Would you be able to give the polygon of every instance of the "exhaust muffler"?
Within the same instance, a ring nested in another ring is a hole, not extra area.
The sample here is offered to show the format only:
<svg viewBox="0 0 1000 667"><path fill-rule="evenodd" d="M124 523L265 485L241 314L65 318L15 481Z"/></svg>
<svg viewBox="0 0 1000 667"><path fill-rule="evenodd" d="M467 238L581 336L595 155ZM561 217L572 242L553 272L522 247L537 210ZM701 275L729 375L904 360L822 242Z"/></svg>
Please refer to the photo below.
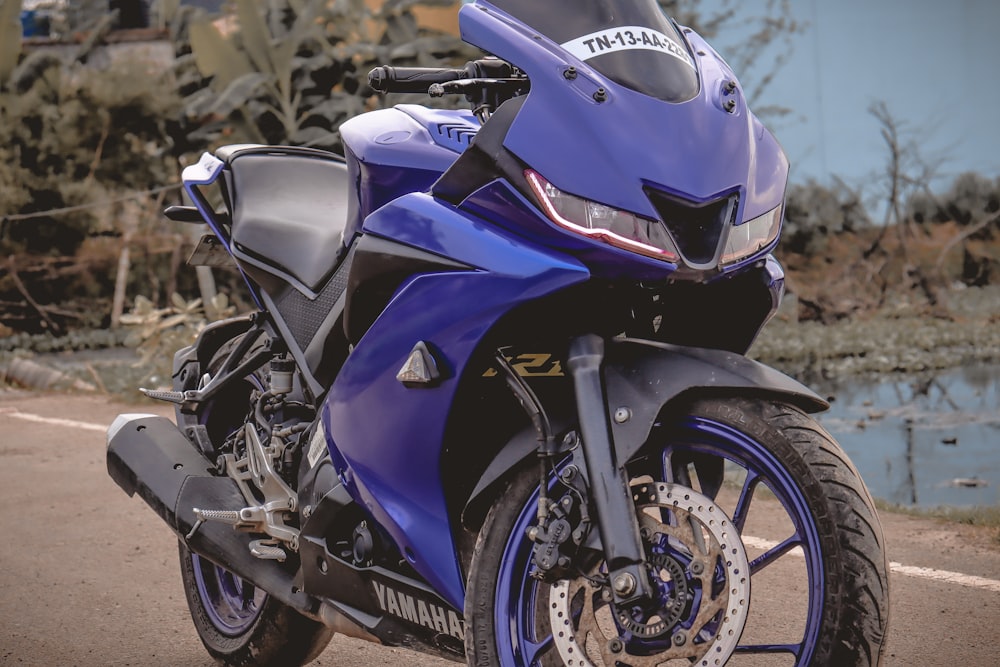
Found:
<svg viewBox="0 0 1000 667"><path fill-rule="evenodd" d="M216 476L214 463L204 456L169 418L148 414L122 414L115 419L107 432L107 463L109 475L130 496L138 494L191 550L253 584L302 614L321 621L319 602L301 591L294 583L294 572L272 560L261 560L252 555L250 549L251 536L225 524L206 521L193 530L198 520L193 511L197 508L236 512L245 506L245 501L236 483L228 477Z"/></svg>

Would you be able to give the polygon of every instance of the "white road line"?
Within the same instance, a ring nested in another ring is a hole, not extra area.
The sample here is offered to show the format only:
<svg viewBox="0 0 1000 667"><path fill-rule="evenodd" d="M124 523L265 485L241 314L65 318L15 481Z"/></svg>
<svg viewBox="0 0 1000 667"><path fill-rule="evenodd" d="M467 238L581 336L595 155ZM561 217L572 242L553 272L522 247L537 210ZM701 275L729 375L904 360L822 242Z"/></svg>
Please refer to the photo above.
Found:
<svg viewBox="0 0 1000 667"><path fill-rule="evenodd" d="M929 568L905 565L897 562L889 562L890 571L902 575L961 585L1000 593L1000 581L973 575ZM0 414L10 417L38 423L44 423L100 432L106 432L108 427L105 425L66 419L45 417L29 413L20 412L15 408L0 408ZM742 536L743 541L747 546L765 551L776 546L777 542L751 536ZM796 547L788 552L789 555L803 556L802 548Z"/></svg>
<svg viewBox="0 0 1000 667"><path fill-rule="evenodd" d="M905 565L897 562L890 562L889 565L892 572L914 577L929 579L971 587L983 589L1000 594L1000 581L972 575L928 568Z"/></svg>
<svg viewBox="0 0 1000 667"><path fill-rule="evenodd" d="M106 432L108 427L104 425L67 419L46 417L29 413L21 412L15 408L0 408L0 414L17 419L39 423L43 423L93 431Z"/></svg>
<svg viewBox="0 0 1000 667"><path fill-rule="evenodd" d="M943 570L905 565L897 562L889 562L889 568L891 572L908 576L961 585L1000 593L1000 581L982 577ZM743 542L748 546L766 551L780 543L751 536L742 536ZM804 556L801 547L796 547L788 552L789 555Z"/></svg>

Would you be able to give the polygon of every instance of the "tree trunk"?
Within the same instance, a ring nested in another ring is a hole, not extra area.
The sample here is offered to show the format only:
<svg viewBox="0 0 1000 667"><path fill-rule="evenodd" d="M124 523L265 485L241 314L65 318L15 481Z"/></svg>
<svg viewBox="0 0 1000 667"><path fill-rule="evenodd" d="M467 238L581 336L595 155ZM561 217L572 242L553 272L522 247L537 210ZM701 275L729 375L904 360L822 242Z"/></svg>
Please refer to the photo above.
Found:
<svg viewBox="0 0 1000 667"><path fill-rule="evenodd" d="M114 290L111 314L111 329L117 329L120 325L120 319L124 309L125 294L131 265L130 252L130 244L138 227L139 205L133 199L122 202L121 222L122 228L122 246L119 257Z"/></svg>

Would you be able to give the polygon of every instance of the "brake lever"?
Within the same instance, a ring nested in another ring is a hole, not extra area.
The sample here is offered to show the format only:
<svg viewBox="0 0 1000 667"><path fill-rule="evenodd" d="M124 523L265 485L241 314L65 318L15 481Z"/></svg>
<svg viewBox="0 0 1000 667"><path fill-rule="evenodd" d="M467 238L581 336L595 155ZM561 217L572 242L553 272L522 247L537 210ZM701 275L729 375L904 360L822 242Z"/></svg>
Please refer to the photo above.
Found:
<svg viewBox="0 0 1000 667"><path fill-rule="evenodd" d="M514 89L510 92L515 92L522 89L527 90L530 81L525 78L476 78L474 79L463 79L440 83L431 84L428 89L428 95L432 97L440 97L446 94L469 94L469 89L486 88L492 88L496 90L506 89Z"/></svg>

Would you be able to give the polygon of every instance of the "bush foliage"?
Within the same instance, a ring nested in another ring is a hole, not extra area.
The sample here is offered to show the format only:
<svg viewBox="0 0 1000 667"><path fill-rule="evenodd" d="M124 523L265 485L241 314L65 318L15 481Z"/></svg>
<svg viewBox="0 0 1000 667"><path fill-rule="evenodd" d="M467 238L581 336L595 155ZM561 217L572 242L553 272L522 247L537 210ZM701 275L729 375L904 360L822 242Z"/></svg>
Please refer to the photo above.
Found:
<svg viewBox="0 0 1000 667"><path fill-rule="evenodd" d="M275 144L312 145L339 151L338 125L353 116L388 103L367 86L367 72L376 65L435 66L457 65L475 56L477 52L456 37L421 28L414 17L412 8L422 5L454 6L457 0L388 0L374 10L363 0L312 0L278 3L279 10L265 12L254 0L235 0L238 29L225 36L209 16L196 17L188 25L191 55L179 60L183 80L193 82L192 90L185 90L185 115L201 126L198 136L212 143L224 135L227 142L246 141ZM196 72L188 68L193 62Z"/></svg>
<svg viewBox="0 0 1000 667"><path fill-rule="evenodd" d="M94 70L78 64L67 65L47 52L33 52L14 72L7 90L0 95L0 191L4 192L2 213L15 218L5 225L0 240L0 252L69 255L76 251L87 234L108 227L105 217L88 210L44 217L16 218L22 215L103 201L129 191L144 190L176 179L176 157L170 152L180 101L167 84L168 76L152 74L137 64L126 64L109 71Z"/></svg>
<svg viewBox="0 0 1000 667"><path fill-rule="evenodd" d="M54 49L34 47L23 50L16 2L0 1L0 193L0 259L15 256L28 290L0 264L0 303L23 304L27 290L43 305L94 296L109 301L121 243L138 244L132 263L132 283L153 283L155 301L166 302L176 284L177 243L189 248L189 236L176 225L155 219L154 206L181 202L176 187L158 201L145 194L177 184L181 165L195 161L201 151L227 143L254 142L313 145L338 150L338 125L357 113L395 101L377 97L365 82L368 69L378 64L434 66L462 62L477 55L457 38L420 27L412 11L422 5L454 6L459 0L388 0L375 10L363 0L276 0L267 3L234 0L235 15L219 17L174 1L158 2L159 20L172 39L173 67L151 67L147 60L98 58L111 21L98 21L80 45ZM51 322L28 309L28 316L2 319L9 327L34 331L54 328ZM107 324L110 308L77 305L76 323ZM54 259L71 260L88 253L81 271L51 264Z"/></svg>

